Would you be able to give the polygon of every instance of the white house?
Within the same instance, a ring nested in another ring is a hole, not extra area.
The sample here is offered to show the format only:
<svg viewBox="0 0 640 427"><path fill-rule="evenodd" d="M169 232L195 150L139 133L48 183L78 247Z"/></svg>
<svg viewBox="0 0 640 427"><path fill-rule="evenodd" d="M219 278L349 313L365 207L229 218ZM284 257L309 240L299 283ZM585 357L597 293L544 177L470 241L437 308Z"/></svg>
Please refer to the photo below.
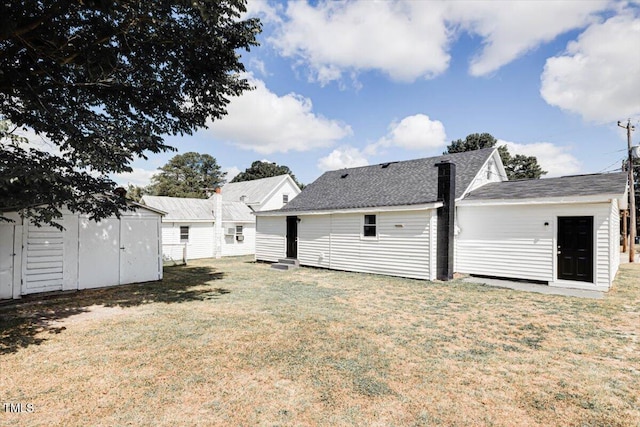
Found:
<svg viewBox="0 0 640 427"><path fill-rule="evenodd" d="M223 201L222 196L217 193L207 199L183 198L160 196L143 196L141 203L166 212L162 220L163 259L167 262L204 258L253 254L255 250L255 219L250 208L242 202Z"/></svg>
<svg viewBox="0 0 640 427"><path fill-rule="evenodd" d="M161 234L161 217L163 212L136 204L136 210L122 213L120 218L112 217L96 222L86 216L65 211L59 223L65 230L49 226L36 226L14 213L4 214L15 222L0 224L0 299L17 298L23 295L43 292L76 290L158 280L162 279Z"/></svg>
<svg viewBox="0 0 640 427"><path fill-rule="evenodd" d="M297 196L301 191L289 174L278 176L234 183L228 183L223 186L222 191L223 200L228 201L232 201L243 202L252 208L253 211L258 211L279 209Z"/></svg>
<svg viewBox="0 0 640 427"><path fill-rule="evenodd" d="M619 209L625 198L626 174L611 174L508 182L497 149L485 149L469 152L327 172L303 190L295 200L278 210L257 212L256 260L275 262L286 257L296 259L303 265L431 280L452 278L454 272L540 281L555 286L605 290L610 288L619 264Z"/></svg>

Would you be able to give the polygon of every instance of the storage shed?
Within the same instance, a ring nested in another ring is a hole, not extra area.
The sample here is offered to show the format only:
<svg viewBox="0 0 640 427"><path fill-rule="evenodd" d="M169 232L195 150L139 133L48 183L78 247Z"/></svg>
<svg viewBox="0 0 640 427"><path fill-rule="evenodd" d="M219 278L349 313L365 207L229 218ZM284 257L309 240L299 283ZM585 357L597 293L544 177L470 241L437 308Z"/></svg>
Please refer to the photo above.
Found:
<svg viewBox="0 0 640 427"><path fill-rule="evenodd" d="M161 230L161 211L135 204L135 210L122 213L120 218L112 217L96 222L83 215L65 212L59 223L65 230L50 226L36 226L28 220L24 220L16 213L4 214L15 222L0 224L0 299L17 298L23 295L45 292L76 290L158 280L162 279Z"/></svg>

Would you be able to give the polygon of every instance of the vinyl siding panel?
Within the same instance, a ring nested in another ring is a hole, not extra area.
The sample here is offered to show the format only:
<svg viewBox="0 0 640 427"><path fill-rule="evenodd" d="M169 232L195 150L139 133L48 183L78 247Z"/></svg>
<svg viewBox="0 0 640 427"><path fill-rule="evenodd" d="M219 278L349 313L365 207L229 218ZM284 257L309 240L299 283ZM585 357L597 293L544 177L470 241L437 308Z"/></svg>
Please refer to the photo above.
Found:
<svg viewBox="0 0 640 427"><path fill-rule="evenodd" d="M329 268L330 264L329 262L331 253L330 246L330 239L331 219L331 215L317 215L313 216L302 216L298 226L298 258L301 264L311 266Z"/></svg>
<svg viewBox="0 0 640 427"><path fill-rule="evenodd" d="M187 243L187 259L209 258L214 256L214 227L213 223L162 223L163 259L177 259L182 257L182 248L185 242L180 242L180 226L189 226L189 239Z"/></svg>
<svg viewBox="0 0 640 427"><path fill-rule="evenodd" d="M256 217L256 260L275 262L279 259L285 257L286 218L283 216L279 217Z"/></svg>
<svg viewBox="0 0 640 427"><path fill-rule="evenodd" d="M283 201L283 195L286 194L288 195L288 200L290 201L296 197L301 191L295 187L288 181L290 180L285 180L263 204L259 208L260 211L265 211L279 209L284 206Z"/></svg>
<svg viewBox="0 0 640 427"><path fill-rule="evenodd" d="M377 238L362 237L364 214L337 214L331 215L330 251L330 268L344 270L388 275L422 279L430 279L431 225L432 215L430 211L411 211L407 212L396 212L370 213L377 215Z"/></svg>
<svg viewBox="0 0 640 427"><path fill-rule="evenodd" d="M253 254L255 253L256 231L255 224L246 224L248 223L239 224L228 222L223 222L223 229L231 228L235 229L236 225L243 225L243 231L244 241L238 241L235 236L227 235L223 235L222 256L237 256Z"/></svg>
<svg viewBox="0 0 640 427"><path fill-rule="evenodd" d="M610 256L612 261L609 280L612 282L615 278L620 264L621 253L620 252L620 218L619 205L617 200L613 200L610 209Z"/></svg>
<svg viewBox="0 0 640 427"><path fill-rule="evenodd" d="M587 204L565 205L556 204L528 206L458 206L457 215L459 231L456 240L456 271L462 273L545 281L555 285L590 289L610 287L610 217L612 210L609 203ZM558 216L594 216L594 283L578 282L556 281L557 235L557 220Z"/></svg>

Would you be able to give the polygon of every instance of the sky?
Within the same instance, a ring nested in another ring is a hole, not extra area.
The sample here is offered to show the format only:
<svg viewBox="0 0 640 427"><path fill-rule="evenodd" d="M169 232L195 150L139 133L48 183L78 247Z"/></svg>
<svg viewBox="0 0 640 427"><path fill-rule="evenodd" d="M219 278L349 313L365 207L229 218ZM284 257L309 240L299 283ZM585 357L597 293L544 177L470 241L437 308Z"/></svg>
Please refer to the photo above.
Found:
<svg viewBox="0 0 640 427"><path fill-rule="evenodd" d="M246 16L259 17L263 25L259 47L239 52L253 90L230 100L227 116L191 136L166 138L178 151L149 155L148 160L135 159L133 173L112 176L120 184L149 185L151 176L174 155L193 151L213 155L230 179L257 159L288 166L300 182L308 184L328 170L441 155L451 141L476 133L489 132L513 154L535 155L548 177L619 170L627 148L626 130L617 126L619 120L637 126L632 136L633 145L640 145L640 2L583 1L326 1L298 2L250 0Z"/></svg>

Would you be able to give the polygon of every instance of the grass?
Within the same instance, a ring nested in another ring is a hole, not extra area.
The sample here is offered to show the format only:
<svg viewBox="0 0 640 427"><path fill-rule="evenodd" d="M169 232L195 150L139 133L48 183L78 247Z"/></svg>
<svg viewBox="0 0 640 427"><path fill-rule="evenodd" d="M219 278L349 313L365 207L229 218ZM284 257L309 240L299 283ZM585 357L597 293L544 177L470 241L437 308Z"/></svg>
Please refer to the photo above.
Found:
<svg viewBox="0 0 640 427"><path fill-rule="evenodd" d="M271 271L268 265L252 263L246 258L194 261L190 266L166 268L164 281L26 300L0 308L0 403L33 403L32 413L8 413L0 406L0 425L121 425L394 426L471 425L504 426L640 426L640 265L622 265L614 288L602 301L527 293L457 282L439 283L305 268L287 273Z"/></svg>

